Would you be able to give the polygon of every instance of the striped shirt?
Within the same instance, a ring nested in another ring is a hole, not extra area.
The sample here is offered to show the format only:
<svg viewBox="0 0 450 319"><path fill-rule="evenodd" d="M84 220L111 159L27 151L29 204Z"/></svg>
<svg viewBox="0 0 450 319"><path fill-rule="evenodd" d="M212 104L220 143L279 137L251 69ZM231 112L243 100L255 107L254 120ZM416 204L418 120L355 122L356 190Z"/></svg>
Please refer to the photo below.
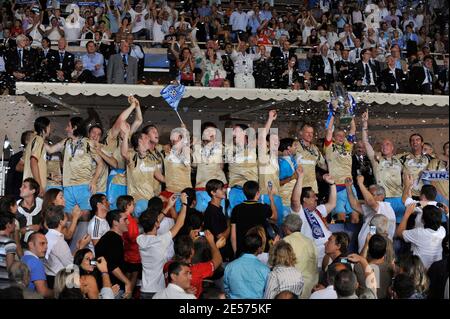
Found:
<svg viewBox="0 0 450 319"><path fill-rule="evenodd" d="M95 215L90 221L88 227L88 233L91 237L92 240L99 240L104 234L110 230L109 224L108 223L106 219L99 218L99 217ZM94 252L94 246L92 241L91 241L88 246L89 249L93 252Z"/></svg>
<svg viewBox="0 0 450 319"><path fill-rule="evenodd" d="M274 299L276 295L283 291L289 291L299 296L300 296L303 290L304 282L301 272L294 267L275 266L273 270L269 273L265 289L264 299Z"/></svg>
<svg viewBox="0 0 450 319"><path fill-rule="evenodd" d="M9 280L7 266L7 262L6 258L8 254L16 254L16 245L14 241L8 237L1 235L0 236L0 289L5 288L9 286Z"/></svg>

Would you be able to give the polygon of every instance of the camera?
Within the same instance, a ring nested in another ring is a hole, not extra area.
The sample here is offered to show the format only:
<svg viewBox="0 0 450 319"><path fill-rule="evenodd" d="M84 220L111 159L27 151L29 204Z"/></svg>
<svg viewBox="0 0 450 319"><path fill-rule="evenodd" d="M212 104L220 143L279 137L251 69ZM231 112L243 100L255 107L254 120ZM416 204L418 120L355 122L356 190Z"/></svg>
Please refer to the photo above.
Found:
<svg viewBox="0 0 450 319"><path fill-rule="evenodd" d="M349 263L348 258L340 258L340 263L345 264Z"/></svg>
<svg viewBox="0 0 450 319"><path fill-rule="evenodd" d="M97 265L97 261L95 260L90 260L89 263L91 266L96 266Z"/></svg>
<svg viewBox="0 0 450 319"><path fill-rule="evenodd" d="M205 232L201 231L199 231L198 235L202 237L205 237Z"/></svg>
<svg viewBox="0 0 450 319"><path fill-rule="evenodd" d="M416 207L421 207L421 203L419 202L417 202L416 205Z"/></svg>
<svg viewBox="0 0 450 319"><path fill-rule="evenodd" d="M436 207L444 209L442 208L444 208L444 204L439 202L436 204Z"/></svg>

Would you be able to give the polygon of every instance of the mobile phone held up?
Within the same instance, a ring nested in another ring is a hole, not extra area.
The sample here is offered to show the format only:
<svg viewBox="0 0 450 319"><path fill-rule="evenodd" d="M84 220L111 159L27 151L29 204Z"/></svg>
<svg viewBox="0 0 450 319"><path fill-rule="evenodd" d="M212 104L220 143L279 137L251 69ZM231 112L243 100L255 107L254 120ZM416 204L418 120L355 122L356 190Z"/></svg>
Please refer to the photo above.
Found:
<svg viewBox="0 0 450 319"><path fill-rule="evenodd" d="M273 184L271 181L268 181L268 190L272 190Z"/></svg>
<svg viewBox="0 0 450 319"><path fill-rule="evenodd" d="M201 231L199 231L198 235L202 237L205 237L205 232Z"/></svg>
<svg viewBox="0 0 450 319"><path fill-rule="evenodd" d="M97 265L97 261L95 260L90 260L89 263L91 266L96 266Z"/></svg>
<svg viewBox="0 0 450 319"><path fill-rule="evenodd" d="M370 226L370 233L371 235L375 235L376 233L376 226Z"/></svg>

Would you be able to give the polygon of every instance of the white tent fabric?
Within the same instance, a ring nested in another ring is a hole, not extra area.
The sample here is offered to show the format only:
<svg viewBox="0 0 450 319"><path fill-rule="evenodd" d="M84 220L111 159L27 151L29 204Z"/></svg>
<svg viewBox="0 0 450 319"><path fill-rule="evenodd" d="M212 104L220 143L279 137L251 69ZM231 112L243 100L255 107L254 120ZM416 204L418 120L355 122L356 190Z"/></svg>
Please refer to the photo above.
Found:
<svg viewBox="0 0 450 319"><path fill-rule="evenodd" d="M115 97L133 95L141 97L160 97L160 92L164 86L132 85L98 84L73 84L49 83L27 82L17 82L17 94L28 94L32 95L45 94L67 95L76 96L80 95L89 96L95 95L100 96L111 96ZM305 102L312 101L317 102L328 101L330 96L328 91L304 91L260 89L216 88L194 87L187 87L184 97L216 99L217 98L224 100L231 99L239 100L246 99L250 100L277 101L301 101ZM356 98L358 102L369 103L399 105L432 106L449 107L449 96L443 96L424 95L410 94L393 94L361 92L349 92Z"/></svg>

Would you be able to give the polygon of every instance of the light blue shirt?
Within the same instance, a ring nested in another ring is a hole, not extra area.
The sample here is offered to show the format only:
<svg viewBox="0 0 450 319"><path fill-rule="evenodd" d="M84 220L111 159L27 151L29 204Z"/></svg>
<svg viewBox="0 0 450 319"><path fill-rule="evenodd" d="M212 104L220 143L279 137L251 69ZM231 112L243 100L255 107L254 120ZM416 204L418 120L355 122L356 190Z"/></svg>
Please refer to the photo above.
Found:
<svg viewBox="0 0 450 319"><path fill-rule="evenodd" d="M104 58L102 54L95 52L97 53L91 54L86 54L81 57L81 60L83 64L83 69L86 70L90 70L95 77L105 76L104 65ZM97 70L96 71L95 65L97 65L98 63L101 67Z"/></svg>
<svg viewBox="0 0 450 319"><path fill-rule="evenodd" d="M257 32L257 30L260 26L260 23L256 17L254 16L253 16L249 18L248 25L251 29L251 33L254 34L258 33Z"/></svg>
<svg viewBox="0 0 450 319"><path fill-rule="evenodd" d="M249 254L243 254L240 258L228 264L225 269L224 278L224 290L227 298L234 299L262 299L264 295L264 290L267 279L270 272L270 269L260 261L258 260L256 256Z"/></svg>
<svg viewBox="0 0 450 319"><path fill-rule="evenodd" d="M110 31L113 33L117 33L119 30L119 26L115 15L110 11L107 14L109 20L110 26Z"/></svg>
<svg viewBox="0 0 450 319"><path fill-rule="evenodd" d="M200 17L204 17L212 15L211 14L211 8L209 6L203 7L203 6L197 9L197 10Z"/></svg>
<svg viewBox="0 0 450 319"><path fill-rule="evenodd" d="M232 25L232 31L237 31L242 30L240 31L245 31L248 24L248 19L249 21L248 15L244 12L242 11L240 14L238 11L234 11L231 16L230 19L230 23L228 24Z"/></svg>
<svg viewBox="0 0 450 319"><path fill-rule="evenodd" d="M281 157L278 159L279 163L279 170L280 168L279 175L279 179L282 180L290 177L295 174L295 170L297 169L297 163L294 157L291 155L292 156L287 156Z"/></svg>
<svg viewBox="0 0 450 319"><path fill-rule="evenodd" d="M414 33L406 33L404 36L404 41L406 46L406 42L409 40L414 41L418 44L419 40L418 36Z"/></svg>
<svg viewBox="0 0 450 319"><path fill-rule="evenodd" d="M261 10L260 13L260 18L262 21L267 20L271 20L272 16L272 15L271 11L269 11Z"/></svg>
<svg viewBox="0 0 450 319"><path fill-rule="evenodd" d="M34 291L36 291L36 287L35 286L34 281L42 280L46 281L47 280L45 272L45 268L43 263L36 255L29 251L25 251L24 255L21 260L21 261L27 265L30 271L30 282L28 286L28 288Z"/></svg>

